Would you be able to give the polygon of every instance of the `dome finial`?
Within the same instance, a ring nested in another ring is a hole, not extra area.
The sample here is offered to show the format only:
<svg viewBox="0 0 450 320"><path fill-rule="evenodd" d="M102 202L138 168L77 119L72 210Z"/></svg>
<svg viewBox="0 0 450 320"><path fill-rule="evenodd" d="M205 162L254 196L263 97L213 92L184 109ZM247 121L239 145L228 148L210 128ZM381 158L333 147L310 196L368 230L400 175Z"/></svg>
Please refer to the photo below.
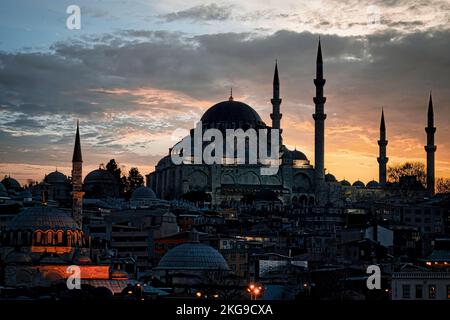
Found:
<svg viewBox="0 0 450 320"><path fill-rule="evenodd" d="M231 86L230 90L230 94L229 101L233 101L234 100L233 95L233 89Z"/></svg>

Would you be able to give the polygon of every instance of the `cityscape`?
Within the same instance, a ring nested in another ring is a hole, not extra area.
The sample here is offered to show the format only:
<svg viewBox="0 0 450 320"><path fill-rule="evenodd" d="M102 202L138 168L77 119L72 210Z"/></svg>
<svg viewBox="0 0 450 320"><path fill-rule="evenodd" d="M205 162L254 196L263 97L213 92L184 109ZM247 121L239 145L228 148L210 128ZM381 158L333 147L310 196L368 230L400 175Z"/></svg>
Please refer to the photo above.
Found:
<svg viewBox="0 0 450 320"><path fill-rule="evenodd" d="M293 13L295 5L289 2L290 11L258 11L250 3L240 9L237 2L217 4L199 1L183 10L174 4L147 4L156 13L146 16L146 28L140 25L143 2L137 1L128 7L115 0L107 10L98 3L64 4L58 20L64 30L53 39L51 0L37 11L50 20L38 43L19 25L7 27L18 35L14 40L2 30L0 36L0 301L30 300L93 301L252 301L423 301L450 300L450 177L449 110L450 3L437 1L410 7L397 22L390 11L404 6L360 1L357 9L341 6L347 25L337 24L329 10L340 7L333 1L324 1L323 7L305 6L305 12L314 15L322 9L329 13L329 20L306 22ZM448 15L428 20L425 7L439 8ZM26 1L4 4L4 12L29 5ZM238 309L242 312L272 313L269 303L258 309ZM129 12L133 22L114 19L117 12ZM358 11L367 16L362 29L353 29L359 22ZM273 25L261 31L261 20L273 18ZM183 306L176 314L193 312ZM198 309L206 317L211 310Z"/></svg>

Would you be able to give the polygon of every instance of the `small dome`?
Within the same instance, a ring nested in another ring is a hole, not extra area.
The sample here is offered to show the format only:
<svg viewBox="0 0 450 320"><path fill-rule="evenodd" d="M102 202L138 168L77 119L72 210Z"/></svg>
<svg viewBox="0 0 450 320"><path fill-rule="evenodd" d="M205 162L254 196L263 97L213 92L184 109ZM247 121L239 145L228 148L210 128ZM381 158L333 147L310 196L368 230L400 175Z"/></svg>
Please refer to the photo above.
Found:
<svg viewBox="0 0 450 320"><path fill-rule="evenodd" d="M306 156L303 152L300 151L295 149L296 150L290 151L290 156L292 160L302 160L306 161L308 160Z"/></svg>
<svg viewBox="0 0 450 320"><path fill-rule="evenodd" d="M26 208L14 217L7 226L7 230L39 230L37 229L46 230L78 230L79 228L78 224L68 215L64 212L56 208L44 206L37 207L30 207Z"/></svg>
<svg viewBox="0 0 450 320"><path fill-rule="evenodd" d="M236 124L238 128L240 123L246 123L255 126L264 125L263 121L255 110L248 105L239 101L235 101L230 99L230 100L217 103L206 111L201 118L201 122L204 124L208 124L229 123Z"/></svg>
<svg viewBox="0 0 450 320"><path fill-rule="evenodd" d="M225 271L229 270L227 263L221 254L215 249L210 246L200 243L193 242L181 244L175 247L166 253L159 262L157 269L162 270L225 270Z"/></svg>
<svg viewBox="0 0 450 320"><path fill-rule="evenodd" d="M117 183L115 178L109 171L102 169L97 169L93 171L92 171L86 176L84 180L84 184L94 183L110 183L115 184Z"/></svg>
<svg viewBox="0 0 450 320"><path fill-rule="evenodd" d="M19 182L13 178L9 177L5 177L1 182L6 189L8 190L12 190L19 191L21 188L21 186Z"/></svg>
<svg viewBox="0 0 450 320"><path fill-rule="evenodd" d="M115 177L108 171L103 169L98 169L89 173L85 178L83 184L84 191L86 192L86 198L106 198L110 197L114 198L119 196L119 184Z"/></svg>
<svg viewBox="0 0 450 320"><path fill-rule="evenodd" d="M328 182L337 182L337 181L334 175L333 175L329 173L325 175L325 181Z"/></svg>
<svg viewBox="0 0 450 320"><path fill-rule="evenodd" d="M341 180L340 183L342 186L351 186L350 182L344 179L345 180Z"/></svg>
<svg viewBox="0 0 450 320"><path fill-rule="evenodd" d="M365 185L362 181L358 180L356 181L352 184L353 187L360 188L365 188Z"/></svg>
<svg viewBox="0 0 450 320"><path fill-rule="evenodd" d="M368 181L367 188L377 188L379 187L379 183L377 181L373 180L369 182Z"/></svg>
<svg viewBox="0 0 450 320"><path fill-rule="evenodd" d="M131 198L133 200L153 199L156 199L156 196L154 192L151 188L142 186L137 188L133 191Z"/></svg>
<svg viewBox="0 0 450 320"><path fill-rule="evenodd" d="M5 261L8 264L24 264L31 263L32 261L29 255L19 251L13 251L6 256Z"/></svg>
<svg viewBox="0 0 450 320"><path fill-rule="evenodd" d="M57 184L68 183L68 179L67 176L60 172L56 171L54 171L47 175L44 180L48 183L51 184Z"/></svg>

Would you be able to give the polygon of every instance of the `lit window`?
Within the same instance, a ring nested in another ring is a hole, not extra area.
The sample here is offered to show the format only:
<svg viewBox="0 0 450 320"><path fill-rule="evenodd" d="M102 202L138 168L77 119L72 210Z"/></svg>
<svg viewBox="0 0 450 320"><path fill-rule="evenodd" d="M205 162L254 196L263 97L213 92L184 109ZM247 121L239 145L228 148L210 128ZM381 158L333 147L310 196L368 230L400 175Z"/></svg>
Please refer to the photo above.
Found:
<svg viewBox="0 0 450 320"><path fill-rule="evenodd" d="M436 297L436 285L429 285L429 299L435 299Z"/></svg>

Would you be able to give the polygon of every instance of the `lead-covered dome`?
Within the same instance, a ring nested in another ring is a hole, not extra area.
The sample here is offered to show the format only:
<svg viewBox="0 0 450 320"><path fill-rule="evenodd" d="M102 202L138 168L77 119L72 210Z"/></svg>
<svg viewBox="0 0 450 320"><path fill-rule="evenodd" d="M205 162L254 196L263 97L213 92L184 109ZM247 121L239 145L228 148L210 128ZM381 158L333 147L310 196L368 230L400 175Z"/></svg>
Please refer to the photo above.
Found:
<svg viewBox="0 0 450 320"><path fill-rule="evenodd" d="M243 102L235 101L230 98L230 100L217 103L206 111L203 115L201 119L202 123L207 125L228 124L233 124L237 127L248 125L251 127L255 127L265 125L261 118L255 110L251 107Z"/></svg>
<svg viewBox="0 0 450 320"><path fill-rule="evenodd" d="M141 200L154 199L157 197L156 196L154 192L151 188L142 186L135 189L132 194L131 197L132 200Z"/></svg>
<svg viewBox="0 0 450 320"><path fill-rule="evenodd" d="M371 189L377 188L379 187L379 183L377 181L373 180L371 181L369 181L367 185L367 188L373 188Z"/></svg>
<svg viewBox="0 0 450 320"><path fill-rule="evenodd" d="M109 171L102 169L98 169L90 172L85 178L83 184L84 191L86 192L86 198L106 198L110 197L114 198L119 196L119 183L117 179Z"/></svg>
<svg viewBox="0 0 450 320"><path fill-rule="evenodd" d="M192 243L187 243L176 246L165 254L160 261L156 269L163 270L219 270L228 271L229 268L223 256L215 249L210 246L196 242L190 242Z"/></svg>
<svg viewBox="0 0 450 320"><path fill-rule="evenodd" d="M63 211L53 207L41 206L39 207L30 207L26 208L14 217L7 226L7 230L55 230L53 231L62 230L78 230L79 228L78 224L67 214Z"/></svg>
<svg viewBox="0 0 450 320"><path fill-rule="evenodd" d="M12 190L17 191L21 190L21 186L19 182L15 179L8 176L7 178L5 175L5 177L1 182L6 189L8 190Z"/></svg>
<svg viewBox="0 0 450 320"><path fill-rule="evenodd" d="M44 180L48 183L51 184L63 184L68 183L68 179L67 176L60 172L56 171L54 171L47 175Z"/></svg>
<svg viewBox="0 0 450 320"><path fill-rule="evenodd" d="M362 181L358 180L356 181L352 184L353 187L360 188L365 188L365 185Z"/></svg>

